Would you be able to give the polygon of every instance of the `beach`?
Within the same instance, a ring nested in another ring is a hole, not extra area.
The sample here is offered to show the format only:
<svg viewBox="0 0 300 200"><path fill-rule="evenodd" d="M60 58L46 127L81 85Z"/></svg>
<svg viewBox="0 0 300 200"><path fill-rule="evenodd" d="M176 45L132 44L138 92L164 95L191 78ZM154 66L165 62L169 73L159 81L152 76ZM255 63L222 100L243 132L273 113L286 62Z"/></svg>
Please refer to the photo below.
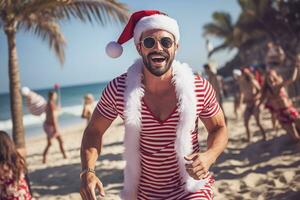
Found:
<svg viewBox="0 0 300 200"><path fill-rule="evenodd" d="M261 117L263 126L267 132L267 141L262 141L262 137L254 123L254 118L250 122L253 135L251 144L246 143L246 135L241 114L238 120L234 119L232 101L226 101L224 104L224 109L228 119L229 141L227 148L211 169L215 175L216 181L213 188L216 200L240 200L255 199L259 200L268 199L282 200L280 199L295 200L300 197L300 143L296 144L292 143L289 138L282 129L275 131L271 129L270 117L268 111L263 111ZM27 161L32 190L35 197L42 200L81 199L79 192L80 181L79 180L79 174L81 169L80 162L80 145L82 136L86 123L82 122L73 125L62 130L62 134L68 158L63 159L56 141L53 141L53 146L49 149L48 159L46 164L42 164L42 153L46 144L46 135L41 134L38 136L27 140ZM104 136L103 150L96 164L96 173L103 183L106 195L103 199L107 200L120 199L118 195L122 188L123 176L123 170L126 163L122 160L124 127L121 119L117 118L112 125L107 131ZM200 146L205 150L205 141L207 134L202 125L199 129Z"/></svg>

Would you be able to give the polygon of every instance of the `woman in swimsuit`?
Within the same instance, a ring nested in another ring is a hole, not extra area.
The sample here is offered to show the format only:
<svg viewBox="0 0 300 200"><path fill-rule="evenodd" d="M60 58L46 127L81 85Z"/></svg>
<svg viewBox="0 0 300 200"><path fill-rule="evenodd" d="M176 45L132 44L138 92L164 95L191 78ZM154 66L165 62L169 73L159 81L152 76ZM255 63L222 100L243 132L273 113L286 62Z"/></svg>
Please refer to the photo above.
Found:
<svg viewBox="0 0 300 200"><path fill-rule="evenodd" d="M286 86L294 82L297 78L299 73L300 63L299 57L292 76L292 78L284 81L282 77L278 74L276 70L272 69L268 70L267 75L265 80L265 84L263 89L264 97L262 100L266 99L266 100L270 105L276 117L280 123L283 128L288 132L295 141L300 141L300 116L298 112L289 98L286 91L285 86Z"/></svg>
<svg viewBox="0 0 300 200"><path fill-rule="evenodd" d="M43 125L44 131L46 132L47 136L47 144L44 151L43 156L43 163L46 163L47 154L49 149L52 144L52 139L55 138L56 138L59 143L59 145L63 158L67 158L63 145L63 141L61 136L58 124L57 109L56 101L57 99L57 93L53 91L51 91L48 93L48 97L49 99L47 103L46 112L46 117L45 121Z"/></svg>

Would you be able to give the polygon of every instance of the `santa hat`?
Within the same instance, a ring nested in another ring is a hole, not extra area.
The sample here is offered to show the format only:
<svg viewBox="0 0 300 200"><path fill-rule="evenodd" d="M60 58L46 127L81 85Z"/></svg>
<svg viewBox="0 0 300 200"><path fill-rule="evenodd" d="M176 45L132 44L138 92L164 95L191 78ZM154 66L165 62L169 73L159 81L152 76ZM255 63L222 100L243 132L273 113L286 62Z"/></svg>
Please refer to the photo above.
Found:
<svg viewBox="0 0 300 200"><path fill-rule="evenodd" d="M176 20L157 10L143 10L133 13L130 18L122 33L117 41L118 42L113 41L109 43L106 47L106 52L111 58L116 58L122 55L123 49L122 45L133 37L136 45L140 42L140 38L143 32L154 29L159 29L167 31L173 35L177 44L180 38L179 27Z"/></svg>

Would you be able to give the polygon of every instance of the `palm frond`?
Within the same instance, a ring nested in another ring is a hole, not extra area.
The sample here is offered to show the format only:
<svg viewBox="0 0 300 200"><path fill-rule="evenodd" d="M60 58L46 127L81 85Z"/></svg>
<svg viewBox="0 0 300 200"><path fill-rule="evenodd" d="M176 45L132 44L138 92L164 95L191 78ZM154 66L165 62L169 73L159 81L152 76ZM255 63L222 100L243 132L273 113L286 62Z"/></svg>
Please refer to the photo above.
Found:
<svg viewBox="0 0 300 200"><path fill-rule="evenodd" d="M128 13L128 9L125 4L120 3L115 0L46 0L36 0L26 4L23 9L23 13L21 17L29 15L32 13L37 13L41 12L46 13L55 17L60 20L66 19L67 20L74 19L78 19L84 22L88 22L92 23L94 20L103 25L107 23L112 21L124 23L127 22L129 16Z"/></svg>
<svg viewBox="0 0 300 200"><path fill-rule="evenodd" d="M124 4L116 2L115 0L92 0L88 1L84 0L75 0L65 6L60 7L56 7L59 14L60 12L64 17L68 19L73 18L78 19L84 22L88 21L89 22L93 22L91 21L95 20L103 25L107 23L108 22L114 21L123 23L127 22L129 16L127 7Z"/></svg>
<svg viewBox="0 0 300 200"><path fill-rule="evenodd" d="M209 58L215 53L229 47L227 43L225 42L220 45L216 47L211 51L209 52L208 57Z"/></svg>
<svg viewBox="0 0 300 200"><path fill-rule="evenodd" d="M64 47L66 46L66 42L64 37L61 31L60 30L60 26L55 21L48 18L46 19L42 16L32 14L28 17L23 19L19 24L18 28L26 31L31 32L40 38L44 41L48 41L49 47L50 49L54 50L54 51L60 62L62 65L64 62L65 55L64 52Z"/></svg>
<svg viewBox="0 0 300 200"><path fill-rule="evenodd" d="M231 15L229 13L225 12L214 12L213 15L214 22L224 29L228 29L226 30L228 31L232 30L232 25L233 27L232 22Z"/></svg>
<svg viewBox="0 0 300 200"><path fill-rule="evenodd" d="M6 5L6 0L0 0L0 13L2 10Z"/></svg>
<svg viewBox="0 0 300 200"><path fill-rule="evenodd" d="M208 23L203 26L204 31L204 35L212 35L222 38L226 37L228 34L227 30L223 30L225 29L217 24L213 23Z"/></svg>
<svg viewBox="0 0 300 200"><path fill-rule="evenodd" d="M29 1L24 1L21 7L23 9L18 12L19 17L22 17L27 16L33 13L37 13L42 12L46 10L53 9L57 7L58 6L60 6L68 4L70 0L27 0Z"/></svg>

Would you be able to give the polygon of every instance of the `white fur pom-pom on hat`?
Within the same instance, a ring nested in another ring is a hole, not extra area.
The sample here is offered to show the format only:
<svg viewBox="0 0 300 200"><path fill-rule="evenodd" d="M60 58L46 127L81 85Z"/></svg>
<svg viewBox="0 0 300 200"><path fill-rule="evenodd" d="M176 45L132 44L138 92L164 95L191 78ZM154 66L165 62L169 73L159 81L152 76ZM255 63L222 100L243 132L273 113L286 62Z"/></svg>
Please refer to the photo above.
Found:
<svg viewBox="0 0 300 200"><path fill-rule="evenodd" d="M123 49L122 45L121 45L118 43L113 41L109 43L108 43L106 47L106 54L112 58L117 58L121 56L123 51Z"/></svg>
<svg viewBox="0 0 300 200"><path fill-rule="evenodd" d="M21 91L22 95L27 96L29 95L30 91L31 90L27 87L22 87Z"/></svg>

